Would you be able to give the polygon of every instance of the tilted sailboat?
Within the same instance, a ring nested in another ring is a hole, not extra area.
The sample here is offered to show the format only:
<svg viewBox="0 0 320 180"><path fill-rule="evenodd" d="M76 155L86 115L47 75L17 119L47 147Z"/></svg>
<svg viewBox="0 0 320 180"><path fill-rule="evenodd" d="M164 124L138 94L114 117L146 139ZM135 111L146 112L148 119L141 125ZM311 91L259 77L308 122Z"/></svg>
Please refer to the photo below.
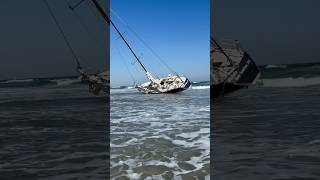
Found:
<svg viewBox="0 0 320 180"><path fill-rule="evenodd" d="M93 3L95 7L101 16L106 22L109 26L110 23L119 35L125 44L144 71L149 81L140 85L134 86L141 92L150 94L169 93L174 93L182 91L188 89L192 83L186 77L176 74L175 76L171 76L155 79L152 75L150 71L148 71L136 54L132 48L128 43L122 34L114 23L106 14L103 9L97 1L98 0L88 0ZM72 54L77 64L77 71L80 75L80 79L88 83L89 85L89 91L94 94L98 95L102 89L106 94L109 92L109 74L107 70L101 73L94 74L86 72L81 66L79 62L79 59L70 44L64 32L63 31L61 26L55 17L47 1L44 0L55 22L58 27L61 34ZM82 0L74 6L70 6L70 9L74 10L77 7L85 0Z"/></svg>
<svg viewBox="0 0 320 180"><path fill-rule="evenodd" d="M241 48L237 42L226 45L229 47L221 47L216 40L211 37L211 84L210 89L212 99L222 95L233 92L242 88L247 87L253 83L259 76L260 73L258 68L252 59L246 51Z"/></svg>
<svg viewBox="0 0 320 180"><path fill-rule="evenodd" d="M164 77L156 79L152 76L151 72L147 70L147 69L143 64L127 41L122 34L115 24L103 11L99 11L105 19L105 20L111 24L125 44L126 46L139 64L145 73L146 76L149 81L145 83L139 85L135 85L135 88L139 91L148 94L172 93L176 93L185 90L189 88L191 84L187 77L181 75L177 75L176 71L174 76L169 75L166 77Z"/></svg>
<svg viewBox="0 0 320 180"><path fill-rule="evenodd" d="M72 55L77 65L76 71L77 69L77 71L80 75L79 79L83 81L84 82L88 83L89 87L89 92L90 92L96 95L100 94L101 89L105 94L108 94L109 90L109 86L110 82L109 73L108 71L104 71L99 73L90 73L83 68L80 64L79 58L72 47L61 25L58 21L48 1L47 0L43 0L43 1L48 9L51 16L58 28L59 32L61 35ZM73 11L82 3L85 1L83 0L79 1L75 6L69 6L69 8ZM98 10L104 12L96 0L91 0Z"/></svg>

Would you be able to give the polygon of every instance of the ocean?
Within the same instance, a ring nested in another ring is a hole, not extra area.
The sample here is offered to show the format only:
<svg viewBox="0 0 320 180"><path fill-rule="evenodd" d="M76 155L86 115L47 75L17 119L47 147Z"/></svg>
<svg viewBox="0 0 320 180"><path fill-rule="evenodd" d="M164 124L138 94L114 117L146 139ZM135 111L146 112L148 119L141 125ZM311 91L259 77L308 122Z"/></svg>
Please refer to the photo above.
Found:
<svg viewBox="0 0 320 180"><path fill-rule="evenodd" d="M320 63L308 63L306 64L276 65L269 65L260 67L262 74L256 85L250 87L214 100L212 107L213 127L212 126L213 160L212 171L213 179L221 180L238 179L249 180L264 179L268 180L272 179L276 180L315 179L320 179L320 84Z"/></svg>
<svg viewBox="0 0 320 180"><path fill-rule="evenodd" d="M261 67L262 74L256 85L216 99L211 106L212 138L211 144L213 161L210 168L210 143L209 139L210 125L209 84L205 83L193 84L192 88L177 94L144 95L129 87L111 89L110 115L111 179L187 179L195 176L199 179L209 179L210 170L214 179L243 179L247 180L264 179L320 179L320 98L320 63L308 63L310 64L270 65ZM89 94L87 85L80 83L78 79L71 77L49 78L0 81L0 135L1 139L0 160L0 179L108 179L109 163L108 140L109 130L107 118L109 110L107 96L94 96Z"/></svg>
<svg viewBox="0 0 320 180"><path fill-rule="evenodd" d="M111 163L111 179L117 180L124 179L144 179L148 180L155 179L194 179L195 176L199 179L210 179L210 115L209 82L193 83L192 88L176 94L143 94L130 87L120 87L111 89L110 98L110 117L111 123L110 127L111 131L110 135L111 141L111 153L110 157Z"/></svg>
<svg viewBox="0 0 320 180"><path fill-rule="evenodd" d="M0 139L1 143L0 154L0 179L62 179L108 179L108 161L109 155L107 141L109 130L106 118L108 113L108 97L102 96L97 97L89 94L87 85L81 84L77 78L71 77L63 78L41 78L17 80L6 80L0 81Z"/></svg>

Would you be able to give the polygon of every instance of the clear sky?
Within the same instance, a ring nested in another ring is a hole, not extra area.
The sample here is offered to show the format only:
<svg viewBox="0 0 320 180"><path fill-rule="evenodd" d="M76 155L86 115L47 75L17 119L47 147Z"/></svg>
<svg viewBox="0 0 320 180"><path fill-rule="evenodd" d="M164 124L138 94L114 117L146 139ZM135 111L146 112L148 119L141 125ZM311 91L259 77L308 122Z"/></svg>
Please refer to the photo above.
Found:
<svg viewBox="0 0 320 180"><path fill-rule="evenodd" d="M280 64L293 63L320 62L320 56L318 52L320 51L320 25L319 21L320 13L319 9L320 5L320 1L318 0L241 0L213 0L212 23L213 21L212 32L214 37L219 40L226 39L235 39L239 40L241 45L247 49L256 62L261 65L266 64Z"/></svg>
<svg viewBox="0 0 320 180"><path fill-rule="evenodd" d="M180 74L186 75L192 81L202 81L209 80L209 62L210 56L209 51L210 43L209 39L210 33L210 0L138 0L134 1L130 0L110 0L110 7L115 13L110 12L112 20L116 23L145 65L155 76L166 76L170 72L138 39L121 20L116 17L117 14L161 57L170 67ZM111 86L128 85L133 84L133 80L129 73L133 74L134 79L141 83L146 81L143 70L139 67L138 62L134 63L134 59L112 27L110 33L110 44L111 48L110 53Z"/></svg>

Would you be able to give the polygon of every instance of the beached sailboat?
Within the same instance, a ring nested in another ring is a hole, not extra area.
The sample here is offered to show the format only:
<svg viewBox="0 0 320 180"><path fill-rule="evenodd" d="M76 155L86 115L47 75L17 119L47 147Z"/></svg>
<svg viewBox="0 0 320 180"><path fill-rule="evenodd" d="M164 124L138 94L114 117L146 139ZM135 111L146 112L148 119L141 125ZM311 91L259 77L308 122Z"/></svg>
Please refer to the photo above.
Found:
<svg viewBox="0 0 320 180"><path fill-rule="evenodd" d="M146 76L149 81L145 83L139 85L135 85L135 88L141 92L149 94L170 93L174 93L182 91L188 89L192 83L185 76L179 75L175 72L174 76L169 75L166 77L156 79L152 76L151 72L147 70L132 48L112 20L109 17L98 2L97 0L90 0L93 4L101 16L105 21L108 25L112 25L134 57L144 71ZM89 91L94 94L98 95L102 89L107 95L109 91L109 86L110 80L108 70L100 73L89 73L83 69L79 62L79 58L78 57L71 46L61 26L57 20L50 6L46 0L44 0L48 8L50 13L58 28L62 36L73 56L77 64L77 71L80 75L80 79L85 82L89 84ZM69 7L73 11L82 3L85 1L83 0L73 6Z"/></svg>
<svg viewBox="0 0 320 180"><path fill-rule="evenodd" d="M135 85L135 88L139 91L143 93L150 94L171 93L175 93L188 89L191 85L191 83L186 76L179 75L174 71L175 76L174 74L173 76L169 74L167 77L164 77L155 79L150 71L148 71L134 51L115 24L104 12L100 10L99 12L100 12L105 19L105 20L111 24L125 44L126 46L139 64L145 73L146 76L149 81L141 84L139 85Z"/></svg>
<svg viewBox="0 0 320 180"><path fill-rule="evenodd" d="M57 19L48 1L47 0L43 0L54 22L58 28L59 32L61 36L65 42L72 55L74 60L75 60L77 66L76 69L79 74L79 79L83 82L87 83L89 86L89 92L94 93L92 94L99 95L101 90L102 91L106 94L110 93L109 92L109 86L110 82L109 73L107 70L102 72L96 73L89 73L86 69L81 66L78 55L76 53L72 47L70 42L63 29L62 26ZM103 10L96 0L91 0L93 4L97 7L98 10L104 12ZM69 8L73 11L82 3L85 1L83 0L77 3L77 4L73 6L69 6Z"/></svg>
<svg viewBox="0 0 320 180"><path fill-rule="evenodd" d="M110 22L126 45L141 67L144 71L146 76L149 80L149 81L139 85L135 85L135 88L139 91L148 94L172 93L176 93L185 90L189 88L191 84L187 77L176 74L175 76L168 75L167 77L164 77L156 79L153 77L150 71L148 71L131 47L123 36L122 34L112 21L109 19Z"/></svg>
<svg viewBox="0 0 320 180"><path fill-rule="evenodd" d="M253 60L246 51L241 48L237 42L221 47L217 41L211 37L211 84L210 89L212 99L222 95L236 91L242 88L247 87L253 83L258 78L260 73L258 68Z"/></svg>

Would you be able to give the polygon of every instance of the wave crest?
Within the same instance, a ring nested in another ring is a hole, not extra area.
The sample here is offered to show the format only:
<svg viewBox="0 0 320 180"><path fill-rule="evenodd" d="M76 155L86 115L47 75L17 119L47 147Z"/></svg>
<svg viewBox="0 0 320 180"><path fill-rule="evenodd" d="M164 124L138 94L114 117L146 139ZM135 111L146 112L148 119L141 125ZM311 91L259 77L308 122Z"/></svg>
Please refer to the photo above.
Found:
<svg viewBox="0 0 320 180"><path fill-rule="evenodd" d="M210 89L210 85L206 85L202 86L192 86L191 89L199 89L197 90L202 89Z"/></svg>
<svg viewBox="0 0 320 180"><path fill-rule="evenodd" d="M270 64L272 65L267 65L266 64L265 69L280 68L282 69L287 68L287 65L283 65L279 64L280 65L276 65Z"/></svg>
<svg viewBox="0 0 320 180"><path fill-rule="evenodd" d="M260 79L257 83L258 86L271 87L303 87L320 85L320 77L312 77L308 78L300 77L296 78L288 77L290 78L285 78L267 79Z"/></svg>
<svg viewBox="0 0 320 180"><path fill-rule="evenodd" d="M76 78L66 78L62 79L60 78L56 79L44 78L35 78L33 79L14 79L10 80L0 81L0 87L28 87L47 86L47 85L54 86L67 86L80 83L82 81Z"/></svg>

